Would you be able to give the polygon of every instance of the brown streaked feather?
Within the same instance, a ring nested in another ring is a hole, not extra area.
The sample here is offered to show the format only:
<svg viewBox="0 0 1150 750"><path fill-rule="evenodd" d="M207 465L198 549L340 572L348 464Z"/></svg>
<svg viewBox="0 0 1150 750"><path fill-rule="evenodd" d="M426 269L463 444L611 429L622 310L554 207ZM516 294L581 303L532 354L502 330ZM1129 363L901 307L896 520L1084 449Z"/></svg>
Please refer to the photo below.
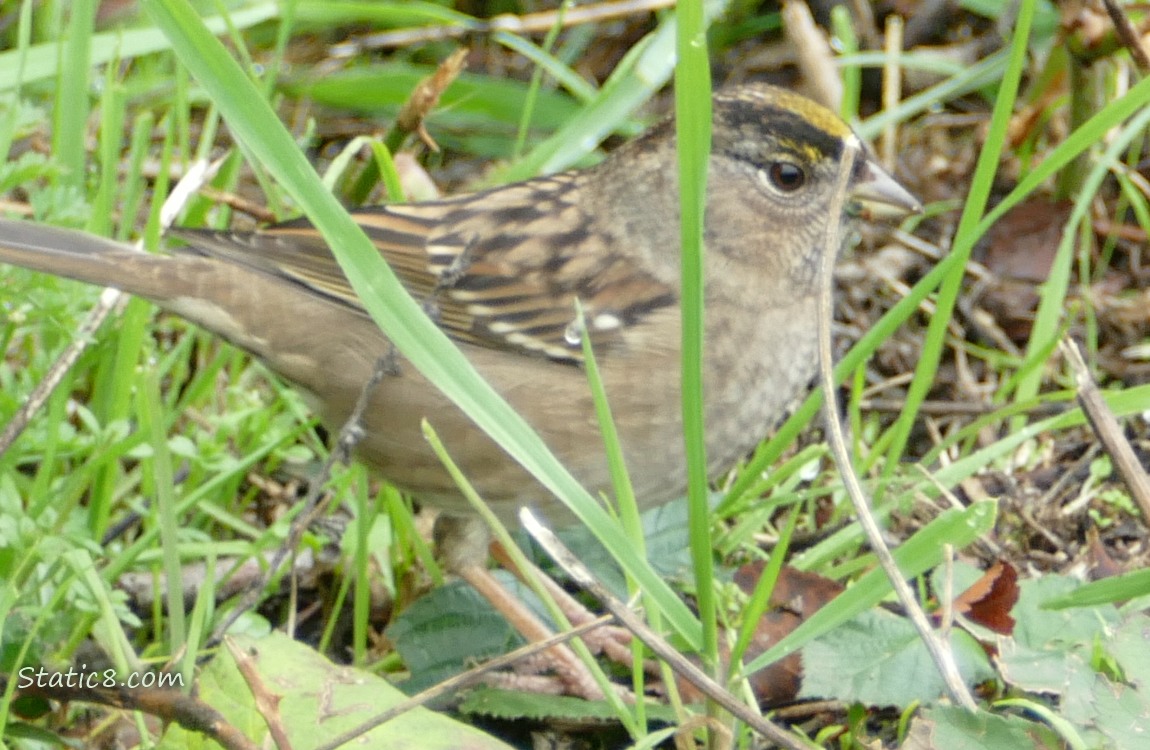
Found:
<svg viewBox="0 0 1150 750"><path fill-rule="evenodd" d="M660 307L676 304L677 291L640 269L622 255L598 251L613 238L592 233L586 215L574 201L580 175L563 174L453 200L362 209L352 213L410 293L425 306L447 334L459 341L574 363L582 362L580 334L576 326L575 299L580 301L593 345L606 354L626 330ZM298 219L248 234L178 229L171 234L187 242L193 251L231 261L296 282L361 313L364 308L321 235L306 220Z"/></svg>

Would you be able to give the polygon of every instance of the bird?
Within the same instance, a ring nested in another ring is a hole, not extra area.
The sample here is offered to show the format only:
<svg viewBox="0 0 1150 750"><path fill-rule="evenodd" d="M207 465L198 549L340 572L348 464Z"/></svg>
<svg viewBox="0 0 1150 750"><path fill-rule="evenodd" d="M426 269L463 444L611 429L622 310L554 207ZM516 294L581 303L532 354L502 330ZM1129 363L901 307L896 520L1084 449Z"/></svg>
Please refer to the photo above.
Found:
<svg viewBox="0 0 1150 750"><path fill-rule="evenodd" d="M683 496L687 481L680 394L680 282L678 178L674 121L666 118L591 167L425 202L354 208L350 212L406 287L489 383L520 413L577 480L593 493L611 494L612 482L584 366L583 339L589 338L613 413L627 468L640 506L651 507ZM847 186L849 211L834 217L830 208L847 142L858 143L851 128L832 111L788 89L752 83L715 93L705 216L703 393L708 471L714 477L748 454L807 389L817 369L817 271L823 254L827 222L851 225L863 204L896 213L919 211L918 201L865 150L854 162ZM0 220L0 262L122 290L177 314L247 351L304 393L324 424L337 429L346 421L389 342L367 313L318 230L303 218L248 231L172 229L165 254L146 253L107 239L24 221ZM428 418L469 480L497 515L512 521L521 506L533 506L563 525L564 507L399 355L369 396L356 453L381 476L451 518L468 518L470 508L422 436L421 421Z"/></svg>

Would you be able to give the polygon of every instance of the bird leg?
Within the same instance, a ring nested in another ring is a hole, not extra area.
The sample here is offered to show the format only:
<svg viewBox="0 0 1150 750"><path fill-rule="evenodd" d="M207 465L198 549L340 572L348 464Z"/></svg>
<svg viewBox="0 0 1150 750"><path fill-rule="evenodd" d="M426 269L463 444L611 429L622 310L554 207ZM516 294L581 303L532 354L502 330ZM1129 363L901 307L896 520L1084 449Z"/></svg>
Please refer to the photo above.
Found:
<svg viewBox="0 0 1150 750"><path fill-rule="evenodd" d="M624 627L614 625L604 625L583 635L582 639L593 654L602 654L613 661L623 665L631 665L633 656L629 645L632 639L631 632ZM593 620L596 616L551 578L532 564L532 572L556 603L573 627L577 627ZM514 574L521 581L527 584L527 575L517 567L497 540L491 544L491 556L503 567Z"/></svg>
<svg viewBox="0 0 1150 750"><path fill-rule="evenodd" d="M436 520L433 533L437 550L445 568L467 582L497 610L528 642L537 642L553 635L549 628L485 568L491 535L478 517L464 517L441 514ZM600 700L605 697L590 671L567 644L559 644L546 649L544 668L549 668L562 684L562 692L591 700ZM539 575L545 586L561 602L565 601L577 610L572 618L584 622L591 617L575 600L544 575ZM626 654L626 663L630 663L630 651L616 643L612 651Z"/></svg>

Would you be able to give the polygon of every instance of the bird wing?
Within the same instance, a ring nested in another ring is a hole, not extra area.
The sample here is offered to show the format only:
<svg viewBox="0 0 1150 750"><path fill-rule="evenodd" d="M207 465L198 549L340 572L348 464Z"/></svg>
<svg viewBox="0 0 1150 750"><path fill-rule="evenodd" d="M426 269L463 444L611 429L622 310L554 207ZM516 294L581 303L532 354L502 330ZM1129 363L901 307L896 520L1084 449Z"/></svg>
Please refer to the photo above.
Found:
<svg viewBox="0 0 1150 750"><path fill-rule="evenodd" d="M578 174L563 174L458 198L425 203L381 206L353 211L352 215L369 236L409 292L448 335L459 341L574 363L582 362L582 339L589 334L598 354L620 344L626 329L658 309L672 306L678 297L674 287L645 272L602 231L594 231L575 199ZM363 306L321 235L305 220L299 219L248 233L179 229L171 233L189 244L193 251L246 265L305 286L330 299L365 314ZM583 328L577 322L576 299L583 310Z"/></svg>

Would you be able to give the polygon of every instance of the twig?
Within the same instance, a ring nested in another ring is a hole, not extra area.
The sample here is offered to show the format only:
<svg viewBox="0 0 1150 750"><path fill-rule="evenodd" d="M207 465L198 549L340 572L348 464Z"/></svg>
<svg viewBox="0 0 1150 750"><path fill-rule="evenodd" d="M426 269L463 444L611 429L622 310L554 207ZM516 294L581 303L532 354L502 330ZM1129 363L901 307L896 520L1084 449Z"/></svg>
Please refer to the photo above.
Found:
<svg viewBox="0 0 1150 750"><path fill-rule="evenodd" d="M436 25L395 30L367 35L330 47L331 57L350 58L372 49L402 47L449 39L457 39L472 34L507 32L519 35L546 32L555 26L559 11L546 11L522 15L502 14L487 20L471 19L452 25ZM674 0L618 0L568 8L562 18L564 27L600 22L663 9L675 5Z"/></svg>
<svg viewBox="0 0 1150 750"><path fill-rule="evenodd" d="M360 392L356 405L341 429L335 445L319 473L310 486L309 491L302 504L302 509L291 524L287 537L272 559L263 575L252 580L245 590L239 602L216 626L207 642L209 647L219 643L232 624L258 601L264 586L278 574L289 554L293 560L305 531L323 510L331 496L322 494L335 463L347 463L355 446L363 437L362 419L375 388L384 376L395 373L397 368L395 347L389 343L386 352L378 359L371 376Z"/></svg>
<svg viewBox="0 0 1150 750"><path fill-rule="evenodd" d="M948 401L934 400L922 402L919 409L920 413L938 416L979 416L993 413L996 409L1002 408L995 405L976 402ZM902 413L906 407L906 399L894 398L865 398L860 399L860 405L864 410Z"/></svg>
<svg viewBox="0 0 1150 750"><path fill-rule="evenodd" d="M1134 28L1124 10L1116 0L1102 0L1115 27L1116 33L1123 45L1129 50L1134 61L1144 73L1150 70L1150 57L1142 44L1138 31Z"/></svg>
<svg viewBox="0 0 1150 750"><path fill-rule="evenodd" d="M885 56L883 68L883 110L888 112L896 108L902 97L901 57L904 28L902 18L897 14L892 14L887 18L885 40ZM884 129L881 138L881 155L883 163L893 173L897 159L897 122L892 119Z"/></svg>
<svg viewBox="0 0 1150 750"><path fill-rule="evenodd" d="M551 637L552 631L530 611L515 611L523 607L482 564L469 563L458 568L455 572L509 621L520 634L532 643L542 642ZM589 700L606 700L606 691L597 683L593 674L576 653L565 644L557 644L547 652L551 662L551 668L568 691ZM632 696L621 687L615 692L625 700L633 700Z"/></svg>
<svg viewBox="0 0 1150 750"><path fill-rule="evenodd" d="M1113 460L1115 467L1124 480L1146 523L1150 523L1150 478L1139 461L1112 412L1106 404L1085 363L1080 350L1075 342L1064 339L1060 343L1060 349L1074 372L1078 388L1077 399L1084 411L1093 430Z"/></svg>
<svg viewBox="0 0 1150 750"><path fill-rule="evenodd" d="M950 647L938 638L900 570L884 540L865 493L853 469L838 415L839 411L831 348L831 329L833 318L833 300L832 295L834 267L841 241L841 222L836 219L843 215L849 181L862 144L853 136L844 143L837 184L829 209L824 250L822 257L818 336L821 382L824 393L824 411L828 440L846 488L871 548L940 672L954 701L970 710L976 710L976 704L963 681Z"/></svg>
<svg viewBox="0 0 1150 750"><path fill-rule="evenodd" d="M61 702L80 702L106 706L127 711L139 711L167 722L174 722L187 730L205 735L229 750L258 750L258 746L253 743L215 709L198 698L174 689L132 689L124 686L108 687L89 687L71 682L67 678L76 674L69 672L38 676L31 686L20 688L21 694L38 696ZM0 674L0 693L4 692L6 677Z"/></svg>
<svg viewBox="0 0 1150 750"><path fill-rule="evenodd" d="M838 111L842 107L843 93L842 81L834 61L834 55L823 33L816 24L807 3L800 0L791 0L783 3L781 14L786 35L796 53L800 70L813 89L817 100L832 110Z"/></svg>
<svg viewBox="0 0 1150 750"><path fill-rule="evenodd" d="M875 49L882 43L875 19L873 4L867 0L851 0L850 7L856 30L860 37L864 40L865 48Z"/></svg>
<svg viewBox="0 0 1150 750"><path fill-rule="evenodd" d="M256 708L266 722L271 736L278 750L292 750L292 745L282 721L279 706L282 696L270 692L263 681L253 659L230 638L225 638L224 642L232 656L241 675L247 684L254 699Z"/></svg>
<svg viewBox="0 0 1150 750"><path fill-rule="evenodd" d="M939 619L939 631L944 639L949 639L954 622L954 564L955 550L953 544L943 544L944 571L941 599L941 609Z"/></svg>
<svg viewBox="0 0 1150 750"><path fill-rule="evenodd" d="M416 84L406 100L392 125L382 138L383 145L393 158L398 154L410 134L415 133L430 151L439 152L439 146L427 131L424 124L427 117L437 105L442 94L458 76L463 69L468 52L467 48L460 48L447 57L433 73ZM381 177L378 160L370 159L355 179L348 191L347 197L350 205L359 205L366 201L371 191Z"/></svg>
<svg viewBox="0 0 1150 750"><path fill-rule="evenodd" d="M523 508L519 516L522 527L576 583L593 596L657 656L669 664L670 668L740 720L772 742L790 750L806 750L807 746L782 728L768 721L733 695L677 651L659 635L653 631L623 602L610 593L552 532L541 524L529 509Z"/></svg>
<svg viewBox="0 0 1150 750"><path fill-rule="evenodd" d="M261 204L232 192L219 190L205 185L199 192L202 197L211 202L223 204L234 210L253 218L258 222L267 224L274 223L277 219L276 215L265 204Z"/></svg>
<svg viewBox="0 0 1150 750"><path fill-rule="evenodd" d="M385 144L393 154L397 152L408 134L413 133L419 136L426 146L434 152L439 152L439 147L427 132L424 126L424 122L427 116L437 105L442 94L458 76L463 69L468 52L468 48L461 48L456 50L437 67L436 71L419 82L414 88L398 114L392 130L385 138Z"/></svg>
<svg viewBox="0 0 1150 750"><path fill-rule="evenodd" d="M105 288L98 301L81 324L71 342L53 363L21 406L8 422L0 436L0 456L4 453L26 429L35 414L42 408L56 388L90 344L94 335L115 308L124 295L119 289Z"/></svg>

